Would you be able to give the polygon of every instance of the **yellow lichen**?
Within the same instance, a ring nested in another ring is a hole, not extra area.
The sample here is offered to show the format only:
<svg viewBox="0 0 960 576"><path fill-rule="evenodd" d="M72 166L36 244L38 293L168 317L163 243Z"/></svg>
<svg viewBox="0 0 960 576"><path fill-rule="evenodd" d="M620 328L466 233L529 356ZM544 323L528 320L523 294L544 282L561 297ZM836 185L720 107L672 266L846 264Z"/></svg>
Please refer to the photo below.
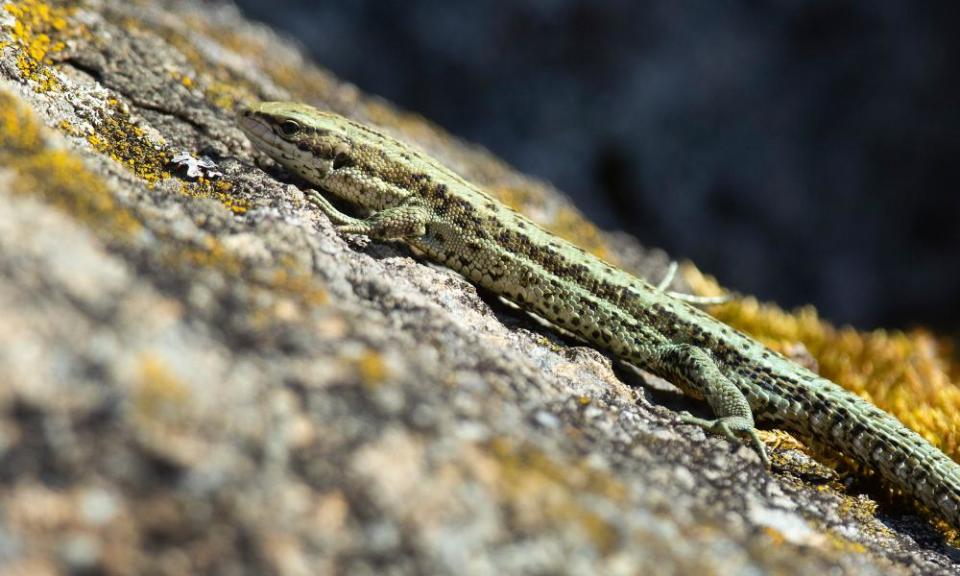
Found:
<svg viewBox="0 0 960 576"><path fill-rule="evenodd" d="M578 527L602 555L612 552L621 538L617 528L579 499L582 494L598 496L616 504L626 502L627 489L619 480L582 462L567 463L558 461L538 449L527 446L518 446L508 438L497 438L483 445L485 454L496 462L496 476L490 480L519 525L536 529L546 525L572 524Z"/></svg>
<svg viewBox="0 0 960 576"><path fill-rule="evenodd" d="M35 83L37 91L44 92L57 87L58 81L50 69L51 55L64 48L63 35L67 27L67 18L70 13L69 9L52 6L39 0L21 0L5 4L2 9L14 19L9 31L13 41L6 44L15 46L18 50L16 58L17 67L23 79Z"/></svg>
<svg viewBox="0 0 960 576"><path fill-rule="evenodd" d="M234 110L240 105L248 105L257 101L254 88L246 78L235 73L228 67L215 65L199 50L192 40L180 30L164 26L151 28L152 32L159 34L190 63L194 71L190 73L177 72L175 76L179 82L188 87L202 92L206 100L216 107L228 110ZM180 23L201 29L201 38L212 38L202 31L209 28L196 18L185 16ZM122 19L119 23L128 28L138 28L142 26L141 22Z"/></svg>
<svg viewBox="0 0 960 576"><path fill-rule="evenodd" d="M184 409L190 402L190 392L186 385L171 373L165 363L153 355L145 355L139 361L139 383L134 395L134 408L137 416L150 420L175 420L184 414Z"/></svg>
<svg viewBox="0 0 960 576"><path fill-rule="evenodd" d="M95 126L95 132L87 137L87 141L97 150L119 163L149 185L170 177L167 167L171 157L168 152L147 138L145 130L134 122L125 108L115 99L107 100L108 107L102 114L100 120Z"/></svg>
<svg viewBox="0 0 960 576"><path fill-rule="evenodd" d="M80 136L82 133L77 127L67 120L61 120L57 125L61 132L70 136Z"/></svg>
<svg viewBox="0 0 960 576"><path fill-rule="evenodd" d="M220 242L211 236L205 236L199 244L183 245L177 245L163 253L163 260L168 267L176 269L193 268L214 268L222 271L230 276L239 276L244 270L243 262L231 252Z"/></svg>
<svg viewBox="0 0 960 576"><path fill-rule="evenodd" d="M234 110L243 105L251 105L256 99L252 97L249 90L237 85L221 81L208 81L203 91L205 99L216 107L228 110Z"/></svg>
<svg viewBox="0 0 960 576"><path fill-rule="evenodd" d="M239 215L246 213L250 207L249 200L236 196L231 193L233 186L229 181L201 177L191 181L182 181L179 188L183 194L194 198L208 198L216 200L233 213Z"/></svg>
<svg viewBox="0 0 960 576"><path fill-rule="evenodd" d="M315 279L310 272L284 258L280 259L272 270L266 270L246 262L226 248L224 244L212 236L206 236L199 243L187 245L180 243L172 243L163 247L161 257L166 267L177 270L212 268L222 272L230 278L242 278L245 285L252 290L263 290L272 295L286 297L306 307L313 307L325 304L328 300L327 291ZM277 308L270 304L276 299L266 298L262 300L268 305L265 310L248 310L249 315L263 330L268 322L274 321L286 314L279 314ZM257 298L250 297L252 302L260 302Z"/></svg>
<svg viewBox="0 0 960 576"><path fill-rule="evenodd" d="M43 134L43 127L28 108L16 97L8 93L0 92L0 164L12 169L14 176L12 188L15 192L38 196L68 213L75 218L116 235L127 235L139 230L140 224L129 211L117 204L105 183L88 169L79 158L67 151L49 147Z"/></svg>
<svg viewBox="0 0 960 576"><path fill-rule="evenodd" d="M154 143L147 137L146 130L133 121L126 109L115 99L107 100L108 108L95 128L95 132L87 136L87 140L96 150L107 155L151 186L162 179L171 178L170 163L172 156L169 151ZM180 189L183 194L195 198L208 198L215 199L235 214L244 214L249 208L249 201L232 194L232 183L223 180L200 177L194 180L185 180L180 182Z"/></svg>
<svg viewBox="0 0 960 576"><path fill-rule="evenodd" d="M953 372L949 343L924 330L898 331L875 330L863 333L848 327L837 328L819 318L815 309L809 306L789 313L771 304L763 304L749 297L711 308L710 312L720 320L755 337L773 349L785 353L798 343L802 344L817 362L821 374L891 413L953 458L960 460L960 428L956 414L960 414L960 383ZM699 294L712 295L720 293L718 285L713 279L704 277L691 264L684 268L684 276Z"/></svg>
<svg viewBox="0 0 960 576"><path fill-rule="evenodd" d="M388 371L382 355L373 350L365 349L354 362L356 370L361 380L365 385L373 387L379 386L388 377Z"/></svg>
<svg viewBox="0 0 960 576"><path fill-rule="evenodd" d="M0 164L12 174L11 189L17 193L36 196L61 209L72 217L115 239L128 236L140 230L141 224L129 210L119 205L102 179L88 169L80 158L65 150L50 148L42 125L18 98L0 90ZM326 304L327 294L309 270L283 258L273 271L256 269L239 258L213 237L207 237L197 245L189 245L154 231L161 236L157 249L163 262L171 268L213 268L232 278L241 278L253 289L285 297L309 307ZM94 147L115 157L148 182L163 176L160 161L149 158L149 151L159 152L144 141L144 131L131 125L124 115L108 120L106 134L93 134L87 139ZM218 199L236 212L247 209L245 203L230 196L228 182L206 180L190 191L192 195L209 195Z"/></svg>
<svg viewBox="0 0 960 576"><path fill-rule="evenodd" d="M266 284L274 291L294 297L298 300L310 306L316 306L326 304L328 300L328 295L326 290L319 286L309 270L302 269L298 265L288 262L281 258L277 268L273 272Z"/></svg>

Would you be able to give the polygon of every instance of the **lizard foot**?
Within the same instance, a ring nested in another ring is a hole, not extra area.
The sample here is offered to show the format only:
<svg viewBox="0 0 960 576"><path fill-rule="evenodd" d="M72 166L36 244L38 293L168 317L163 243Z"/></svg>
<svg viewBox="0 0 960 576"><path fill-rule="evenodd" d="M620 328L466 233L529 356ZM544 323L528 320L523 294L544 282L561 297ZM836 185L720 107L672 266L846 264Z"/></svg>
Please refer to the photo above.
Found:
<svg viewBox="0 0 960 576"><path fill-rule="evenodd" d="M761 459L765 467L770 467L770 462L763 444L760 440L751 421L741 417L734 416L719 418L712 420L703 419L684 412L680 416L683 423L696 425L711 433L721 434L731 441L739 442L738 434L746 435L750 440L753 447Z"/></svg>

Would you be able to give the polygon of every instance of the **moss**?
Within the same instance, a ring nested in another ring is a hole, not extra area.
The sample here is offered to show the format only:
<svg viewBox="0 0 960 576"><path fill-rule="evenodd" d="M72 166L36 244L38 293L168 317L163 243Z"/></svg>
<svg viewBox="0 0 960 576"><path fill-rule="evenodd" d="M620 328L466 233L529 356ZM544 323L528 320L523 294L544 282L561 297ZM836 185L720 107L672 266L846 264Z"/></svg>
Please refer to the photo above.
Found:
<svg viewBox="0 0 960 576"><path fill-rule="evenodd" d="M5 4L2 9L15 20L11 29L12 42L0 43L0 48L10 45L17 47L16 61L18 70L24 80L34 83L38 92L46 92L58 87L59 83L49 66L53 54L63 49L68 17L72 10L54 6L38 0L21 0Z"/></svg>
<svg viewBox="0 0 960 576"><path fill-rule="evenodd" d="M837 328L819 318L814 307L805 307L789 313L771 304L763 304L749 297L709 309L711 313L720 320L755 337L773 349L783 353L798 343L802 344L816 360L820 374L886 410L956 460L960 460L960 426L956 415L960 413L960 381L955 376L950 343L922 329L907 332L879 330L863 332L847 327ZM704 277L690 264L683 269L686 279L698 293L708 295L721 293L714 279Z"/></svg>
<svg viewBox="0 0 960 576"><path fill-rule="evenodd" d="M140 223L129 211L118 205L102 179L88 170L81 160L70 152L49 147L43 133L43 126L17 97L0 90L0 164L12 168L14 176L12 188L17 193L38 196L68 213L73 217L95 228L105 230L114 237L130 235L140 229Z"/></svg>

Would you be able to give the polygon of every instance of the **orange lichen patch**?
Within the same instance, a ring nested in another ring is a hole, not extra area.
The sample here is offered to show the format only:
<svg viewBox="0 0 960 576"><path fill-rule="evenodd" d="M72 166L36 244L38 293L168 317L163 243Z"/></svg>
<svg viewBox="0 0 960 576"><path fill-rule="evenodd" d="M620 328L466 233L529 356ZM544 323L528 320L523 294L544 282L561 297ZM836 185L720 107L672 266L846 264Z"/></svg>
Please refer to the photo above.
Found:
<svg viewBox="0 0 960 576"><path fill-rule="evenodd" d="M894 415L909 427L919 433L954 459L960 460L960 427L957 416L960 412L960 383L953 369L949 343L923 330L913 330L909 332L880 330L860 332L848 327L839 329L820 319L811 306L788 313L772 304L763 304L751 297L711 308L710 312L720 320L755 337L774 350L784 353L797 343L802 343L818 363L820 374L852 391ZM705 277L691 265L684 265L684 277L697 293L707 295L720 294L720 288L714 279Z"/></svg>
<svg viewBox="0 0 960 576"><path fill-rule="evenodd" d="M53 6L38 0L21 0L5 4L2 9L13 18L14 22L10 28L12 41L0 43L0 49L6 45L14 45L18 50L16 59L18 71L25 80L35 82L39 92L48 91L58 86L57 79L49 68L52 54L64 48L63 36L67 26L67 18L72 10Z"/></svg>
<svg viewBox="0 0 960 576"><path fill-rule="evenodd" d="M99 122L95 127L95 132L87 137L87 141L97 150L115 160L149 185L170 177L170 173L166 169L171 157L168 152L152 142L147 138L144 130L134 122L125 108L117 100L109 100L107 111L102 114Z"/></svg>
<svg viewBox="0 0 960 576"><path fill-rule="evenodd" d="M99 177L88 170L80 159L67 151L49 148L43 133L43 127L28 108L16 97L0 91L0 164L12 169L14 176L12 188L15 192L37 196L69 213L72 217L101 229L105 229L115 236L130 235L140 229L140 224L128 210L117 205L110 191Z"/></svg>

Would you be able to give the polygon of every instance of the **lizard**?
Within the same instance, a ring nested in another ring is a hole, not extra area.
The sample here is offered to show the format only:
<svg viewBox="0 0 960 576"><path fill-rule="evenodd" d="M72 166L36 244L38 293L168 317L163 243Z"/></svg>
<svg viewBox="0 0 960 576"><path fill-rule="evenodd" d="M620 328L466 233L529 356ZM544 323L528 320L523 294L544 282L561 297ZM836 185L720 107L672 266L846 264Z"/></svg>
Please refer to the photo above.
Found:
<svg viewBox="0 0 960 576"><path fill-rule="evenodd" d="M716 418L705 419L682 413L680 423L692 424L736 442L749 442L765 466L770 466L766 451L756 432L756 422L784 429L817 446L841 453L878 474L891 487L913 497L940 516L954 529L960 529L960 465L881 409L710 316L690 301L633 275L548 232L417 148L364 124L303 104L288 102L266 102L239 110L236 122L254 146L298 178L320 188L356 210L359 217L347 215L314 188L307 189L304 197L330 219L338 232L403 243L421 257L455 270L472 282L620 360L673 382L683 393L705 400Z"/></svg>

